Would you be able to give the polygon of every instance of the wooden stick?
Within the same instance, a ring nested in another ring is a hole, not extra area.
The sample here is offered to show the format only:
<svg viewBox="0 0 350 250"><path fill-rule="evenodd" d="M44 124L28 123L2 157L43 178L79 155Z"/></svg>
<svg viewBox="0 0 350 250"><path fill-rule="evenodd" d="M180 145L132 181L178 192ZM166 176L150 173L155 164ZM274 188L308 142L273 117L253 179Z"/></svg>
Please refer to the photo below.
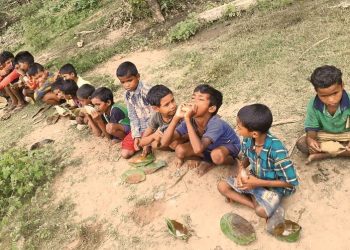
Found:
<svg viewBox="0 0 350 250"><path fill-rule="evenodd" d="M306 50L300 55L299 59L305 54L313 48L325 41L329 39L331 37L326 37L328 38L325 38L317 42L310 47Z"/></svg>

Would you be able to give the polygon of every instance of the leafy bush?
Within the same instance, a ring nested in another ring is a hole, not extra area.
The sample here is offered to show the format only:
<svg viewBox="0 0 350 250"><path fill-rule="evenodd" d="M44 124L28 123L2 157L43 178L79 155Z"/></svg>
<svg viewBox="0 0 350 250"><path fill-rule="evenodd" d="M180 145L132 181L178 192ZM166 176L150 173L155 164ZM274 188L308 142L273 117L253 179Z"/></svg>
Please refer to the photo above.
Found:
<svg viewBox="0 0 350 250"><path fill-rule="evenodd" d="M62 168L62 164L61 164L64 154L58 154L49 148L45 148L29 152L23 149L11 149L5 152L0 155L0 220L5 214L10 214L22 205L27 200L33 196L37 188L44 183L53 178L55 174Z"/></svg>
<svg viewBox="0 0 350 250"><path fill-rule="evenodd" d="M191 17L179 23L178 23L173 27L170 30L168 36L170 41L173 42L180 41L184 41L188 39L192 36L196 34L201 27L201 25L197 18L193 17Z"/></svg>
<svg viewBox="0 0 350 250"><path fill-rule="evenodd" d="M223 15L224 19L228 19L242 15L240 14L242 13L238 10L237 9L234 5L230 4L229 4L225 10Z"/></svg>

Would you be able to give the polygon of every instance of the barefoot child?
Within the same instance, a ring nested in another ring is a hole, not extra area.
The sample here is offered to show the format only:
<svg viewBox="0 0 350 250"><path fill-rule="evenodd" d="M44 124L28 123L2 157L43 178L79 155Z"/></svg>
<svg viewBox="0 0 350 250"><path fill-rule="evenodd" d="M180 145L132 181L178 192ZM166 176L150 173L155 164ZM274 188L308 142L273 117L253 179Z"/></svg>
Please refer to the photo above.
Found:
<svg viewBox="0 0 350 250"><path fill-rule="evenodd" d="M150 88L142 82L140 80L140 75L136 67L133 63L129 62L123 62L117 69L116 74L121 84L125 90L125 103L126 101L129 117L130 118L131 132L125 138L122 143L122 147L121 156L126 159L129 158L135 154L135 152L140 150L140 140L143 133L146 129L150 118L152 114L152 109L148 102L146 98L148 92ZM143 154L146 155L149 149L148 146L143 146Z"/></svg>
<svg viewBox="0 0 350 250"><path fill-rule="evenodd" d="M153 150L161 147L160 141L164 131L165 131L175 114L177 106L172 92L170 89L163 85L157 85L152 87L149 91L147 95L147 100L152 107L155 112L149 121L148 126L143 135L140 141L140 147L151 145ZM169 145L174 150L178 142L176 141Z"/></svg>
<svg viewBox="0 0 350 250"><path fill-rule="evenodd" d="M130 123L127 110L124 105L118 103L114 103L113 94L111 90L105 87L99 87L91 96L91 101L97 111L91 113L91 117L92 117L95 123L102 132L104 136L114 141L119 140L124 140L126 135L130 132Z"/></svg>
<svg viewBox="0 0 350 250"><path fill-rule="evenodd" d="M237 132L244 138L242 144L243 160L240 164L236 172L237 178L230 177L225 181L218 182L218 189L220 193L230 200L247 206L255 210L256 214L263 218L270 218L278 207L283 197L290 195L295 192L295 187L299 184L294 166L289 158L288 153L281 141L268 132L271 126L273 118L271 112L268 107L262 104L254 104L246 106L239 110L237 117Z"/></svg>
<svg viewBox="0 0 350 250"><path fill-rule="evenodd" d="M326 65L315 69L311 76L311 82L316 92L316 96L310 100L307 109L305 124L306 135L299 139L297 145L299 150L309 155L308 163L313 160L339 156L350 157L350 99L348 94L345 90L342 78L342 73L337 67ZM326 145L330 143L337 148L327 148Z"/></svg>
<svg viewBox="0 0 350 250"><path fill-rule="evenodd" d="M177 140L184 136L188 136L189 142L183 144L179 144L175 149L176 156L179 160L178 165L181 166L185 158L197 156L205 160L200 163L198 171L198 175L203 175L212 167L212 163L216 165L233 163L234 159L237 157L240 150L240 142L232 127L216 115L222 104L222 93L209 85L203 84L195 87L192 97L192 105L185 107L182 104L178 109L175 115L163 136L161 141L163 146L168 146L172 140ZM177 124L181 118L185 119L178 126Z"/></svg>

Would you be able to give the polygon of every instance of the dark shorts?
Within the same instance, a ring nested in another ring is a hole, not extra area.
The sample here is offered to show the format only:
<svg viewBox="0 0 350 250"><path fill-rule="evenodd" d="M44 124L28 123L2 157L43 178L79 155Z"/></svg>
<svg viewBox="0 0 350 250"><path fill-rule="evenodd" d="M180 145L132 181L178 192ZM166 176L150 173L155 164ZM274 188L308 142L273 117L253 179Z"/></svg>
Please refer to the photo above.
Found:
<svg viewBox="0 0 350 250"><path fill-rule="evenodd" d="M238 145L230 143L231 144L227 144L219 145L226 147L230 153L228 154L231 156L236 159L240 151L240 145ZM204 161L211 162L212 162L211 156L211 152L214 150L208 150L208 149L203 152L204 157Z"/></svg>

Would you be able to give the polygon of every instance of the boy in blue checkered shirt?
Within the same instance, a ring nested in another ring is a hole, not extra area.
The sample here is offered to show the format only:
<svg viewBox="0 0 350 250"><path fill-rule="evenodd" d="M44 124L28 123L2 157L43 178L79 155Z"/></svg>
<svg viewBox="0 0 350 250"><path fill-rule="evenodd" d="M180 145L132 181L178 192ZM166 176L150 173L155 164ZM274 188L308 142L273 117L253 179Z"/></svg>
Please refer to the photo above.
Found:
<svg viewBox="0 0 350 250"><path fill-rule="evenodd" d="M253 104L244 107L239 110L237 117L237 131L243 138L242 149L243 155L243 159L237 170L236 177L230 177L225 181L219 182L218 187L219 192L226 197L227 201L234 201L242 204L254 209L257 215L264 218L270 218L279 206L281 201L282 197L290 195L295 192L295 187L299 184L295 168L291 160L289 159L288 152L281 141L269 133L270 128L273 120L272 114L269 108L262 104Z"/></svg>

